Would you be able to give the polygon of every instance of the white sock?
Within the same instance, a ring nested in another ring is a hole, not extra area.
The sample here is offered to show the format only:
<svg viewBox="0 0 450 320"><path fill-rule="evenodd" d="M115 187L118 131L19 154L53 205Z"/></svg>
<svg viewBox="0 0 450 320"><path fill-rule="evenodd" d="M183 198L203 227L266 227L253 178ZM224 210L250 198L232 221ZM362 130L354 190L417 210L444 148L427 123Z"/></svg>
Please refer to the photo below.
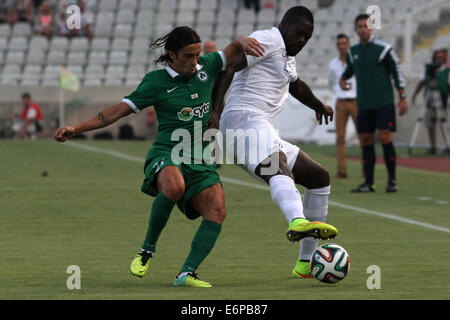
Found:
<svg viewBox="0 0 450 320"><path fill-rule="evenodd" d="M304 212L305 218L311 221L316 221L325 222L327 217L328 211L328 199L330 192L330 186L314 189L306 189L303 200L304 204ZM304 260L310 260L313 253L317 247L319 240L309 237L301 240L300 243L300 248L299 259Z"/></svg>
<svg viewBox="0 0 450 320"><path fill-rule="evenodd" d="M289 223L296 218L304 218L303 211L303 207L301 197L299 192L296 187L294 180L287 176L283 175L277 175L272 177L269 181L271 195L274 202L281 210Z"/></svg>

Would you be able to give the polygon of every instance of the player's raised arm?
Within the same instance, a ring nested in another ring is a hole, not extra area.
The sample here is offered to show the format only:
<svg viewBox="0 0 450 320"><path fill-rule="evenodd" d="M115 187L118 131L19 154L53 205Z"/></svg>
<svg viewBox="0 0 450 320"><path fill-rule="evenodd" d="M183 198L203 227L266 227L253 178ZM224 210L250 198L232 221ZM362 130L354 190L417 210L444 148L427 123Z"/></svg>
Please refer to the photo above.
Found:
<svg viewBox="0 0 450 320"><path fill-rule="evenodd" d="M54 139L59 142L63 142L72 137L83 132L97 129L105 127L113 123L119 119L128 115L133 112L129 105L123 102L112 106L105 109L100 112L94 117L86 121L80 123L74 126L67 126L57 129L54 135Z"/></svg>
<svg viewBox="0 0 450 320"><path fill-rule="evenodd" d="M314 95L312 91L306 83L298 78L297 80L290 83L289 90L290 94L302 103L312 109L316 112L316 117L320 125L323 121L322 118L324 118L326 125L333 120L333 109L329 106L325 105Z"/></svg>
<svg viewBox="0 0 450 320"><path fill-rule="evenodd" d="M240 36L233 40L223 51L226 57L227 64L231 64L235 62L236 59L240 58L244 55L242 54L258 57L264 56L264 52L265 50L258 40L244 36Z"/></svg>

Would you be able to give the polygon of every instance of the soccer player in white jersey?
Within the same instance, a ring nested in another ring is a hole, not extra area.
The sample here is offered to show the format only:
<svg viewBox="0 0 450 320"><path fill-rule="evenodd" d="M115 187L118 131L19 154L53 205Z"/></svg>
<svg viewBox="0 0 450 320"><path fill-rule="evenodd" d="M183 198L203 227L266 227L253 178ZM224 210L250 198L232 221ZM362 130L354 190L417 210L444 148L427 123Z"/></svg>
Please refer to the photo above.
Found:
<svg viewBox="0 0 450 320"><path fill-rule="evenodd" d="M273 202L281 209L289 225L287 235L289 241L300 241L300 254L292 274L295 278L311 278L309 262L312 254L316 248L319 240L333 238L338 234L337 228L325 223L328 209L328 199L330 192L330 179L328 171L296 146L281 139L272 125L272 120L283 108L289 93L302 103L315 111L317 120L322 124L333 120L333 110L315 97L308 85L297 76L295 58L312 36L314 25L313 14L304 6L297 6L289 9L285 14L279 26L268 30L257 30L249 36L258 40L265 49L265 57L257 58L246 55L235 63L229 65L227 69L217 80L213 94L214 116L210 126L215 127L220 117L220 129L225 141L224 146L226 154L234 149L235 161L254 177L269 184ZM245 151L239 150L239 139L253 130L258 134L257 144L248 141ZM222 114L223 99L232 79L231 89ZM303 201L295 185L300 184L306 188ZM299 231L304 229L305 225L309 225L308 231ZM229 137L234 130L235 137Z"/></svg>

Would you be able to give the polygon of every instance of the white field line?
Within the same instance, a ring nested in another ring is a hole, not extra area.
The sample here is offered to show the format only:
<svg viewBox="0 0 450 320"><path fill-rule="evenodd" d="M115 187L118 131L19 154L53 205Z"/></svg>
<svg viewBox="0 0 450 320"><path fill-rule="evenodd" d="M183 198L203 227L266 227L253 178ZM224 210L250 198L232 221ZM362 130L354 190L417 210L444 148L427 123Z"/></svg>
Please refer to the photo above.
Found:
<svg viewBox="0 0 450 320"><path fill-rule="evenodd" d="M402 217L391 214L348 205L330 200L328 205L330 205L357 212L363 214L381 217L384 218L400 222L414 225L433 230L450 233L450 229ZM64 144L74 147L93 152L105 154L126 160L135 162L144 163L145 159L128 155L111 150L98 148L74 142L65 142ZM270 191L269 187L265 185L247 182L240 180L221 176L222 181L238 185L261 190Z"/></svg>

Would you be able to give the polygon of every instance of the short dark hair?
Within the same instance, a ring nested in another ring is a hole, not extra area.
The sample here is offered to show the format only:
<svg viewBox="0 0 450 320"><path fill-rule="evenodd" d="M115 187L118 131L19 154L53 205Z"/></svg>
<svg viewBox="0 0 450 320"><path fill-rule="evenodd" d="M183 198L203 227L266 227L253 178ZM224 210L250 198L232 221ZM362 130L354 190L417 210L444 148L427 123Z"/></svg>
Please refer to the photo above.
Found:
<svg viewBox="0 0 450 320"><path fill-rule="evenodd" d="M23 93L22 96L22 98L26 98L31 99L31 95L28 93Z"/></svg>
<svg viewBox="0 0 450 320"><path fill-rule="evenodd" d="M294 6L287 10L282 19L281 23L293 24L298 22L301 18L303 18L310 22L314 24L314 18L312 12L307 8L303 6Z"/></svg>
<svg viewBox="0 0 450 320"><path fill-rule="evenodd" d="M171 63L172 61L168 52L169 50L172 51L176 54L183 48L191 44L197 43L201 43L201 40L199 36L196 31L189 27L185 26L180 26L182 27L177 27L163 37L158 38L151 43L150 42L150 47L154 49L157 48L164 47L165 53L161 54L154 62L155 64L162 63L166 65Z"/></svg>
<svg viewBox="0 0 450 320"><path fill-rule="evenodd" d="M355 18L354 23L355 26L356 24L359 20L368 19L371 17L367 14L360 14Z"/></svg>
<svg viewBox="0 0 450 320"><path fill-rule="evenodd" d="M341 33L337 35L336 37L337 41L339 39L345 38L348 42L349 41L349 37L345 34L343 33Z"/></svg>

